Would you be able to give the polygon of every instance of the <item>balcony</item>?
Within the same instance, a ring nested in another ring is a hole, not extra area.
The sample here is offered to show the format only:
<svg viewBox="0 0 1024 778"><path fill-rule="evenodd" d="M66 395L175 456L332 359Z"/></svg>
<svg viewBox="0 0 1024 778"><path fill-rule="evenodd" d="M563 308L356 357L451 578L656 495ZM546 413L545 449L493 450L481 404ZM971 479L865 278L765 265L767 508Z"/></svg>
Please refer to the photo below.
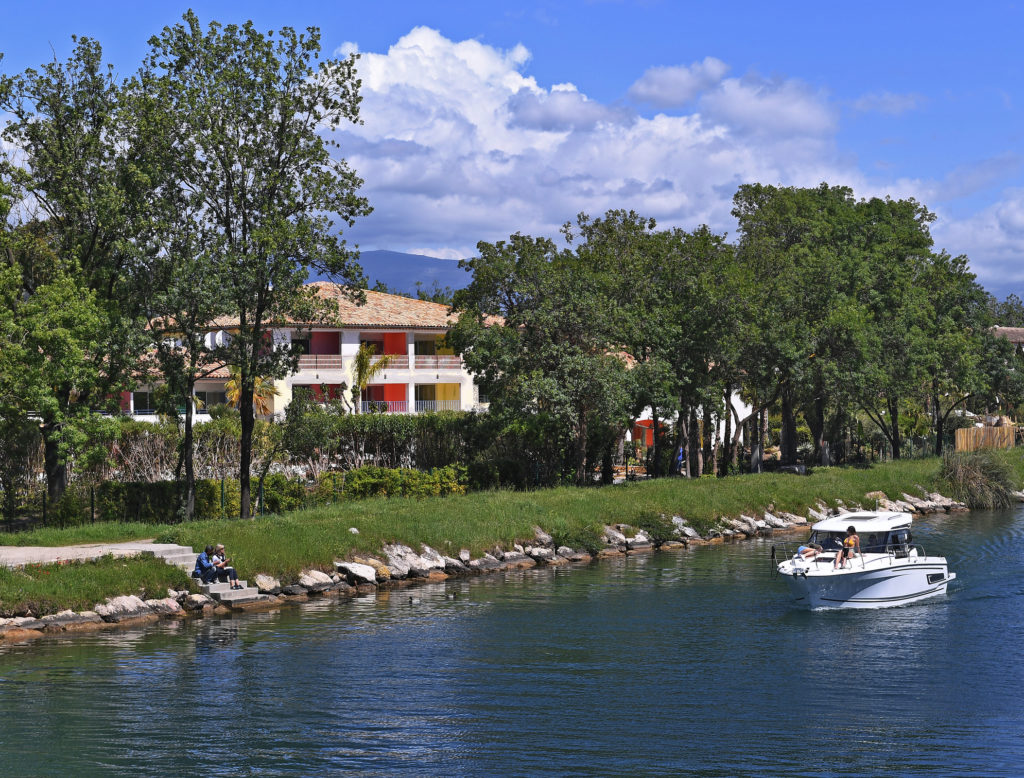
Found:
<svg viewBox="0 0 1024 778"><path fill-rule="evenodd" d="M343 357L339 354L301 354L299 357L299 370L343 370Z"/></svg>
<svg viewBox="0 0 1024 778"><path fill-rule="evenodd" d="M417 369L453 369L458 370L462 368L462 361L460 356L456 355L415 355L414 360L414 367Z"/></svg>
<svg viewBox="0 0 1024 778"><path fill-rule="evenodd" d="M364 414L369 413L408 413L408 405L407 401L361 401L360 412Z"/></svg>
<svg viewBox="0 0 1024 778"><path fill-rule="evenodd" d="M428 400L417 400L415 403L415 411L418 413L444 411L456 411L460 410L460 402L457 400L446 401Z"/></svg>

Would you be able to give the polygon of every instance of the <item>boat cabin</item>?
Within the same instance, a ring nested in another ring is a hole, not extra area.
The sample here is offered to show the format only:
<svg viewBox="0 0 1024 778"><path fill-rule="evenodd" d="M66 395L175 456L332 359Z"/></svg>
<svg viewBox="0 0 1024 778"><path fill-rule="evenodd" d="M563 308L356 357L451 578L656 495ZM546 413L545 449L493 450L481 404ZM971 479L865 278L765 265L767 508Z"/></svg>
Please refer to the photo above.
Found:
<svg viewBox="0 0 1024 778"><path fill-rule="evenodd" d="M885 513L865 512L846 514L819 522L814 524L808 543L818 543L825 552L840 550L848 527L853 526L858 534L862 553L893 553L898 557L907 557L913 538L910 528L912 521L908 513Z"/></svg>

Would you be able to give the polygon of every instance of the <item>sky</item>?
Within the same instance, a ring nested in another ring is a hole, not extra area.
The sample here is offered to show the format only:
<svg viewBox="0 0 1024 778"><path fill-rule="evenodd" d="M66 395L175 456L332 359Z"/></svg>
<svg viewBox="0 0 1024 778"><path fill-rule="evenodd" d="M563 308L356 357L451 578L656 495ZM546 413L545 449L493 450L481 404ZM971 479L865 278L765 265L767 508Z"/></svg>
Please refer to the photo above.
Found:
<svg viewBox="0 0 1024 778"><path fill-rule="evenodd" d="M692 229L703 223L734 236L731 199L740 184L754 182L786 186L845 185L858 197L915 198L937 215L931 230L938 249L968 256L980 283L995 296L1024 295L1024 13L1024 3L988 1L970 4L946 2L701 2L686 0L414 1L252 2L39 2L7 4L0 19L0 70L10 74L71 53L71 35L95 37L120 76L133 74L148 49L147 40L192 7L203 22L254 23L261 30L319 27L326 55L359 54L362 124L337 133L342 155L364 180L362 192L375 210L345 234L363 250L386 249L449 258L473 257L478 241L495 242L516 232L557 237L560 226L582 212L595 216L617 207L655 218L659 226Z"/></svg>

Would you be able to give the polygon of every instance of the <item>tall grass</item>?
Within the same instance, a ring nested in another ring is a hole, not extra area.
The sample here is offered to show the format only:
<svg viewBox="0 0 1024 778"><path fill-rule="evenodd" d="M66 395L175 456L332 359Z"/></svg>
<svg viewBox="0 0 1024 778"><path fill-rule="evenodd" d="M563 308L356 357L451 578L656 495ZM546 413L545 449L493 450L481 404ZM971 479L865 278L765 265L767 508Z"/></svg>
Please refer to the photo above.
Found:
<svg viewBox="0 0 1024 778"><path fill-rule="evenodd" d="M1015 486L1015 477L1005 456L1001 457L991 451L982 450L973 452L956 452L948 454L943 457L941 474L944 480L950 484L953 497L965 503L968 507L978 509L999 509L1008 508L1016 502L1013 493Z"/></svg>

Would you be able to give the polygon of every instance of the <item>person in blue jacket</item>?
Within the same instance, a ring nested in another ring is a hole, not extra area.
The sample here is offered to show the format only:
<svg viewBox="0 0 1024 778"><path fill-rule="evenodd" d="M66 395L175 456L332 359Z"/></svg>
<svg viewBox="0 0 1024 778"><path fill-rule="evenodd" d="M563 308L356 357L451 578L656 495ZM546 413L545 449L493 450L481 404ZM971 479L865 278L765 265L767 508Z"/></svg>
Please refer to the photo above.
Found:
<svg viewBox="0 0 1024 778"><path fill-rule="evenodd" d="M207 545L204 551L198 555L193 573L193 577L200 579L204 583L208 584L213 582L217 578L218 570L214 563L214 547L211 545Z"/></svg>

